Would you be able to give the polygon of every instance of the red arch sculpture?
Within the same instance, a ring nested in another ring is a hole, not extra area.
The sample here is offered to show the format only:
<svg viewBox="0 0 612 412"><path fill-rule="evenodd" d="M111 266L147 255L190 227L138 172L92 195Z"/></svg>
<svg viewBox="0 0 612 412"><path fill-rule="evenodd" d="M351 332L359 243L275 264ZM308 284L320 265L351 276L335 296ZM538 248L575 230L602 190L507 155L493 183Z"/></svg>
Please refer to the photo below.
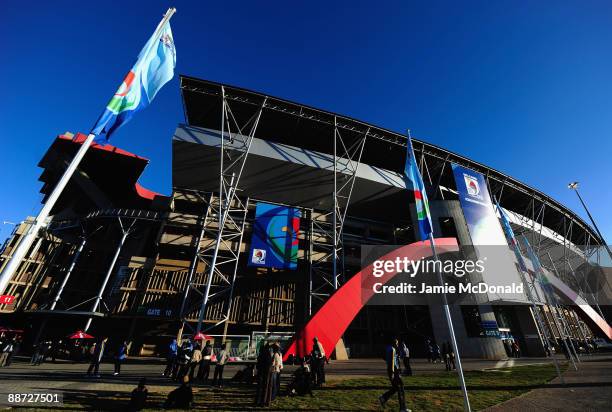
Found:
<svg viewBox="0 0 612 412"><path fill-rule="evenodd" d="M371 276L373 265L370 264L355 275L332 295L296 336L286 351L284 357L285 361L290 355L303 357L310 353L313 338L317 337L328 356L332 353L338 341L358 313L373 295L372 285L376 282L384 284L391 280L397 273L391 273L378 278ZM403 246L379 258L381 260L393 260L397 257L406 258L413 260L430 257L432 253L429 241L421 241ZM458 251L457 239L453 238L436 238L435 243L439 253Z"/></svg>

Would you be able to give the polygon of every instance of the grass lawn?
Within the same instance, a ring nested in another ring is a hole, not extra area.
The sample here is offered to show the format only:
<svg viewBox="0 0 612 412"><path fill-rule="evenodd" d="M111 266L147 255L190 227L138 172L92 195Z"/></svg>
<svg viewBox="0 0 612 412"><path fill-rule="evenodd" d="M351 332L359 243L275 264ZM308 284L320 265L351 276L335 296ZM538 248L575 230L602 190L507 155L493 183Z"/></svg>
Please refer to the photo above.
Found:
<svg viewBox="0 0 612 412"><path fill-rule="evenodd" d="M357 378L328 382L324 388L314 391L314 396L294 397L280 396L266 410L321 410L326 411L381 410L377 398L388 389L388 380L382 376L370 378ZM554 365L532 365L486 371L472 371L465 373L472 409L479 410L512 398L544 384L556 376ZM463 401L456 373L438 372L404 378L407 406L414 411L453 411L462 409ZM200 386L193 386L195 401L194 409L243 411L253 409L255 386L237 385L229 384L221 390ZM129 400L129 393L123 393L98 391L85 395L76 391L64 395L64 410L82 409L122 410ZM150 410L160 409L171 386L165 391L150 390L148 404ZM397 396L389 401L385 409L389 411L398 410ZM283 379L282 394L287 379Z"/></svg>
<svg viewBox="0 0 612 412"><path fill-rule="evenodd" d="M488 371L470 371L465 374L472 410L480 410L519 395L547 382L557 376L553 365L535 365ZM310 409L331 410L381 410L378 398L388 387L388 381L384 378L366 378L364 379L353 379L330 383L327 387L315 393L315 397L312 401L307 397L284 397L276 400L271 408L290 410ZM456 373L436 373L432 374L404 378L407 407L415 411L454 411L463 409L463 401ZM398 410L397 395L386 404L386 410Z"/></svg>

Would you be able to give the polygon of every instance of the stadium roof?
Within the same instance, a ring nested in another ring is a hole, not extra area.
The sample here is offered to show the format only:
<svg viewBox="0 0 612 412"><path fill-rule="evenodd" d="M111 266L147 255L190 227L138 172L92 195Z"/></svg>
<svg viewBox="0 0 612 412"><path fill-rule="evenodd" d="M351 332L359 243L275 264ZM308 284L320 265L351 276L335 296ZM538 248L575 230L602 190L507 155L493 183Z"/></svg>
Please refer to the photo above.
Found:
<svg viewBox="0 0 612 412"><path fill-rule="evenodd" d="M367 141L361 162L400 173L404 169L406 136L353 118L238 87L181 75L180 80L186 121L192 126L220 130L222 93L231 105L231 111L237 122L244 124L264 104L262 115L255 134L257 138L281 144L291 145L318 152L332 154L335 127L348 148L367 134ZM574 212L541 191L527 185L500 171L435 145L413 138L415 151L422 164L424 179L431 190L430 199L453 197L451 192L443 193L435 188L439 186L455 188L454 180L449 163L453 162L482 173L488 181L492 195L496 196L503 207L530 218L559 233L565 234L570 241L577 245L598 243L603 245L603 240Z"/></svg>
<svg viewBox="0 0 612 412"><path fill-rule="evenodd" d="M138 183L138 179L148 164L149 160L111 145L93 143L84 160L81 164L54 208L54 214L73 204L81 211L88 211L93 208L101 209L113 207L136 208L148 209L153 207L155 202L164 196L144 188ZM43 170L39 178L43 185L40 191L44 195L43 202L47 199L63 172L68 159L72 158L77 151L79 146L86 139L86 135L79 133L75 135L68 132L56 138L38 164ZM78 202L73 201L78 198Z"/></svg>

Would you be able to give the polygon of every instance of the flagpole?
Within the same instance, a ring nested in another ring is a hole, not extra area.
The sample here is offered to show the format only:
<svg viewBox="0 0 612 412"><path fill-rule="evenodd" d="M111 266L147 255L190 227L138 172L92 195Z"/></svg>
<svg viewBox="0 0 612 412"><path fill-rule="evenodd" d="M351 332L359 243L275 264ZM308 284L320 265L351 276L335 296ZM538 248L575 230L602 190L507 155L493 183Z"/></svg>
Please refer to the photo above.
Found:
<svg viewBox="0 0 612 412"><path fill-rule="evenodd" d="M471 412L471 408L464 376L461 359L452 322L449 306L446 295L446 293L442 293L443 307L446 320L456 361L457 368L464 402L464 408L466 412ZM437 262L438 258L433 235L433 232L429 232L429 239L433 257L435 262ZM444 285L442 276L439 270L436 270L439 285L442 286ZM436 269L437 265L435 265Z"/></svg>
<svg viewBox="0 0 612 412"><path fill-rule="evenodd" d="M612 257L612 252L609 247L598 227L586 204L583 199L578 190L578 186L579 182L573 182L567 185L570 190L574 190L593 225L597 233L600 237L602 242L611 259Z"/></svg>
<svg viewBox="0 0 612 412"><path fill-rule="evenodd" d="M537 305L531 289L532 288L537 295L537 290L533 281L531 283L531 288L528 282L529 274L526 270L526 266L523 258L521 254L513 231L504 212L501 208L496 197L495 200L496 206L502 220L504 231L509 243L515 254L519 268L518 272L522 282L526 289L526 294L531 306L532 315L535 321L537 330L546 356L550 353L554 365L559 379L562 384L566 384L564 380L559 367L558 361L550 349L550 343L547 336L544 323L542 320L540 311ZM541 300L538 293L538 300ZM554 332L551 331L554 338Z"/></svg>
<svg viewBox="0 0 612 412"><path fill-rule="evenodd" d="M66 169L46 201L36 218L13 252L8 263L5 266L0 274L0 295L4 294L11 279L17 270L34 240L37 236L40 229L44 227L51 211L91 145L96 135L91 132L87 137ZM155 30L154 35L159 35L161 30L177 10L174 8L169 8Z"/></svg>

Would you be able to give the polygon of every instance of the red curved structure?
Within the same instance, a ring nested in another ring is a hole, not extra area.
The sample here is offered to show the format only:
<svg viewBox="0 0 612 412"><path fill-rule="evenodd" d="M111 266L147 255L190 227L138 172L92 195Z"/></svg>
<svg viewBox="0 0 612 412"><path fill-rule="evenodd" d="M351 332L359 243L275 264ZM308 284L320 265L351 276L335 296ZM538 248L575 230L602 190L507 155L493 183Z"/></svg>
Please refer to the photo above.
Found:
<svg viewBox="0 0 612 412"><path fill-rule="evenodd" d="M291 355L303 357L307 355L312 347L312 341L314 337L318 338L328 356L332 353L337 343L355 317L374 294L372 287L375 282L386 283L392 279L397 273L386 274L379 278L372 277L373 264L370 264L355 275L332 295L297 335L284 354L285 359ZM398 257L416 260L432 256L430 241L419 241L399 248L379 258L381 260L393 260ZM457 240L453 238L437 238L435 242L438 252L443 253L458 250Z"/></svg>

